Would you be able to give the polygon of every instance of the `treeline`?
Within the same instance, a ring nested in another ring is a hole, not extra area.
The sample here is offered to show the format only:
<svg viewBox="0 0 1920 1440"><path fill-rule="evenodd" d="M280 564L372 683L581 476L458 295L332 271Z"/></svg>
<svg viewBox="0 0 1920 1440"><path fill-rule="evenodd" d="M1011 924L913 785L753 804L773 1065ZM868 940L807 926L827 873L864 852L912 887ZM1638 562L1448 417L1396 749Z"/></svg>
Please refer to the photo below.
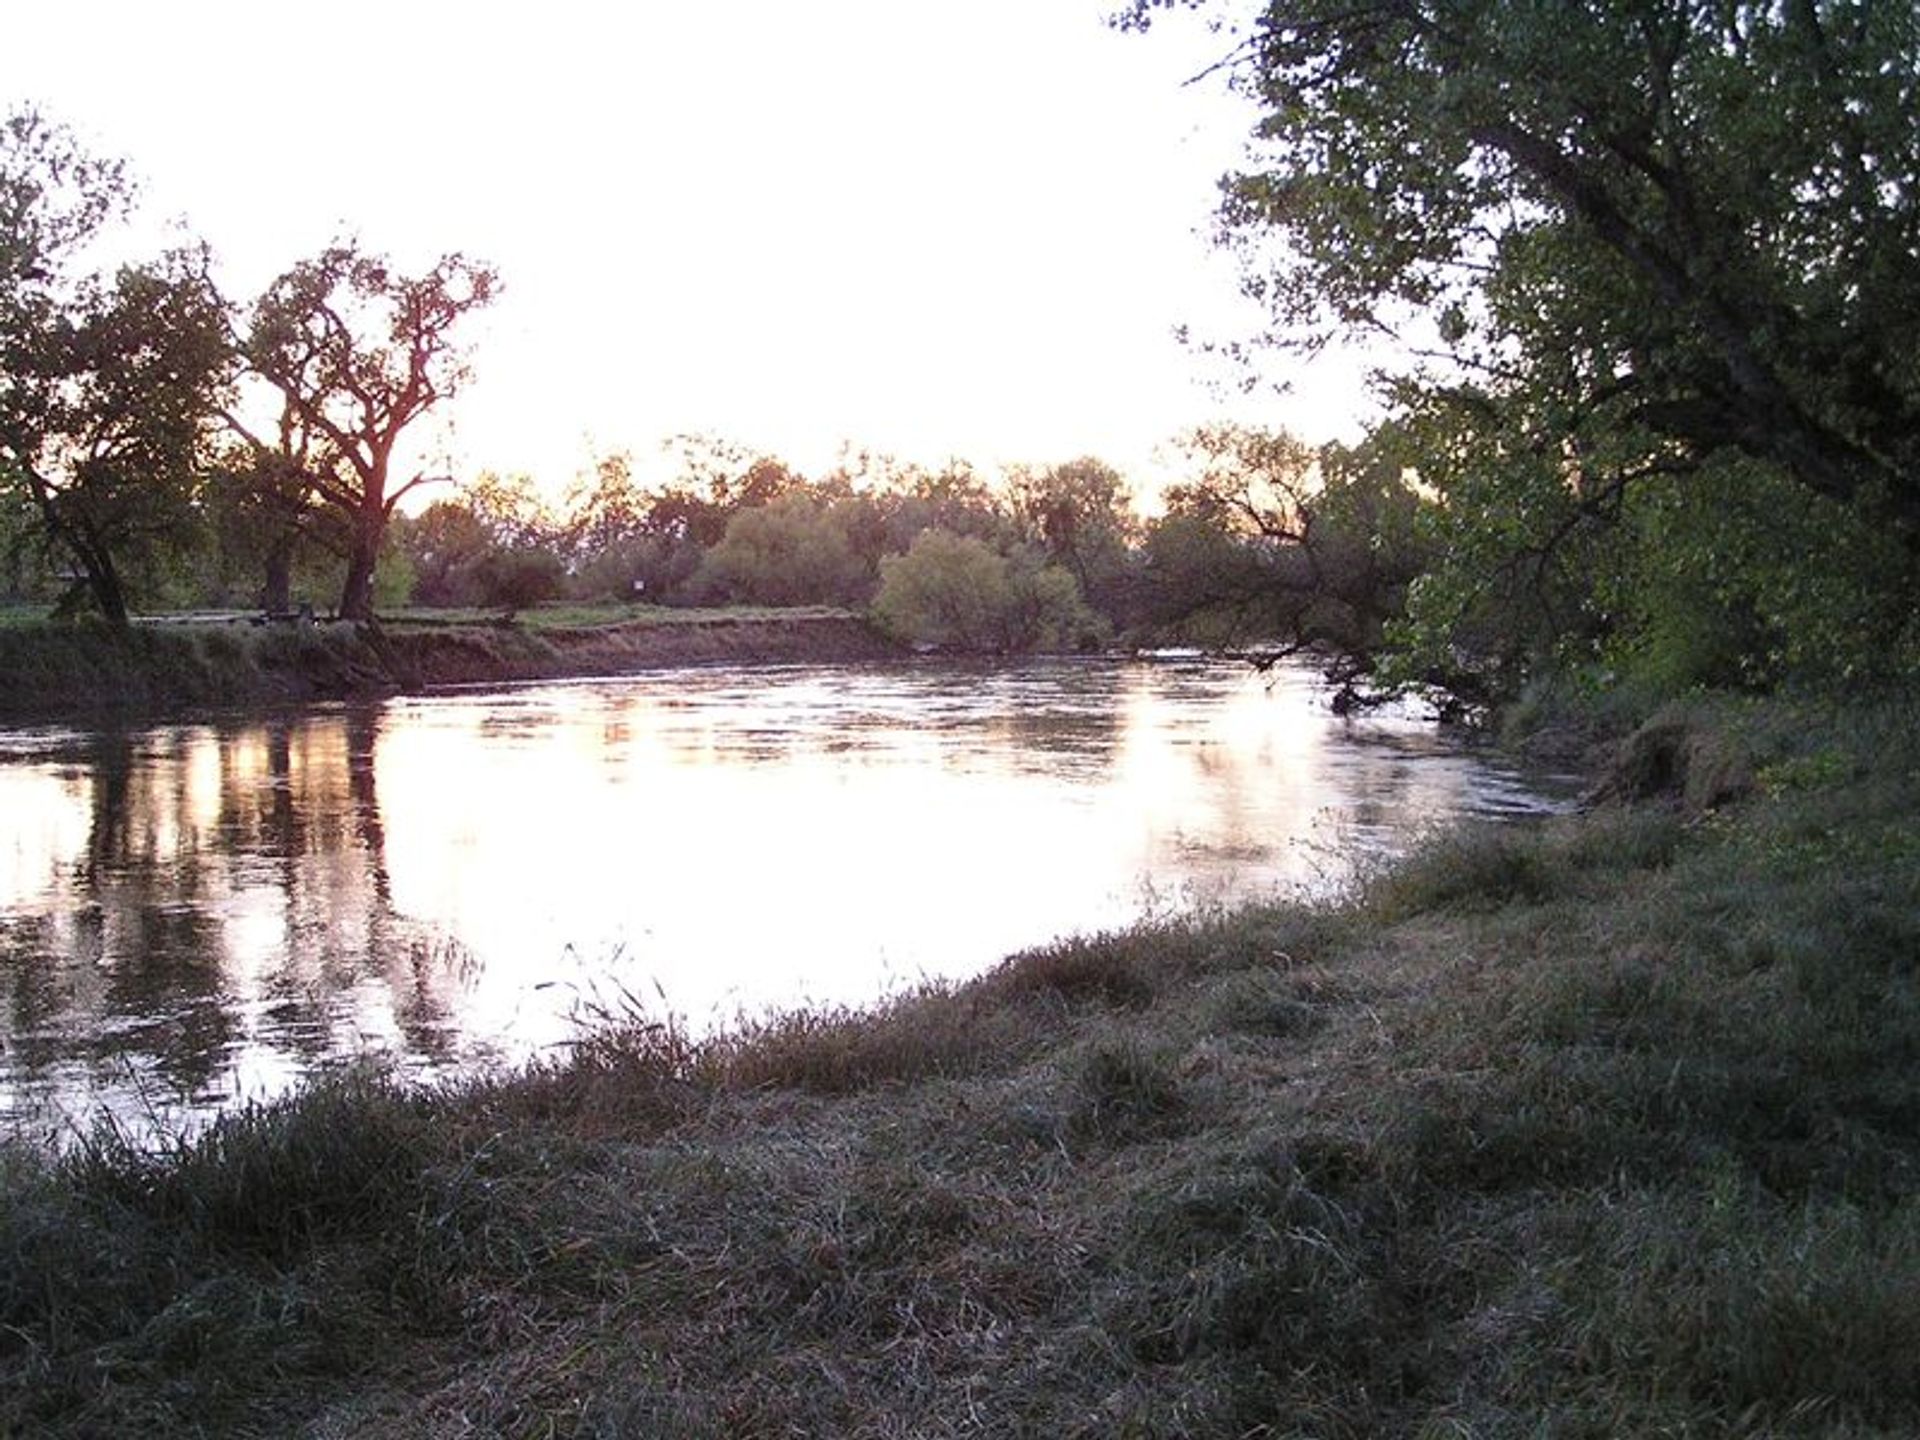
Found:
<svg viewBox="0 0 1920 1440"><path fill-rule="evenodd" d="M548 600L643 602L671 606L833 606L868 610L881 626L908 642L974 652L1087 649L1119 641L1319 649L1350 677L1368 671L1426 556L1417 487L1366 447L1311 449L1284 435L1225 426L1191 433L1180 443L1189 477L1144 517L1123 474L1092 456L1050 466L1014 466L990 478L961 460L935 470L864 454L813 478L777 458L702 439L681 442L675 479L642 485L628 456L607 456L554 506L529 479L489 476L393 524L394 576L414 605L516 609Z"/></svg>
<svg viewBox="0 0 1920 1440"><path fill-rule="evenodd" d="M841 607L864 611L905 642L973 652L1082 650L1119 642L1318 648L1349 677L1367 673L1427 554L1418 489L1370 447L1311 449L1282 434L1221 426L1182 439L1185 480L1144 516L1125 475L1095 457L987 474L960 459L936 469L860 453L813 477L778 457L698 436L673 441L666 479L643 482L630 455L605 455L555 501L531 477L485 474L387 522L371 578L380 606L515 611L548 602ZM178 494L166 532L142 547L122 579L149 609L329 608L341 585L349 542L336 516L316 506L295 526L262 525L263 500L244 469L214 468ZM33 508L16 498L0 516L8 562L0 584L15 599L55 603L68 585Z"/></svg>
<svg viewBox="0 0 1920 1440"><path fill-rule="evenodd" d="M388 523L373 578L380 605L512 612L547 602L840 607L866 611L904 641L975 652L1089 648L1116 642L1316 646L1346 657L1371 657L1420 566L1419 496L1398 474L1363 450L1312 450L1283 435L1222 427L1184 437L1187 480L1145 517L1125 476L1095 457L987 474L959 459L937 469L861 454L813 477L777 457L696 436L673 442L669 478L643 483L630 455L604 456L555 501L531 477L485 474ZM165 544L146 548L137 593L154 609L258 608L281 586L279 603L324 612L341 582L344 548L320 512L275 556L264 554L253 495L217 471L178 507ZM12 596L52 602L62 586L57 572L32 562L35 515L17 502L7 514L15 542L4 584Z"/></svg>
<svg viewBox="0 0 1920 1440"><path fill-rule="evenodd" d="M962 460L935 470L864 455L812 478L780 458L690 437L674 444L679 460L671 479L643 484L629 455L607 455L552 505L529 479L486 476L395 525L395 544L410 572L416 605L518 608L545 600L642 602L668 606L871 607L906 638L973 649L1075 648L1132 627L1142 600L1135 553L1142 529L1124 480L1112 467L1090 457L1050 467L1017 467L991 481Z"/></svg>
<svg viewBox="0 0 1920 1440"><path fill-rule="evenodd" d="M934 472L865 458L816 477L720 442L687 441L669 480L643 486L625 456L605 457L553 507L529 479L484 476L414 511L400 501L450 477L398 471L408 431L468 378L458 331L500 288L492 268L455 253L414 274L347 241L295 263L250 301L219 293L205 248L188 247L107 272L86 265L131 208L133 188L121 164L89 155L63 127L25 109L0 121L0 588L66 615L90 611L123 628L136 608L255 607L372 620L377 604L517 608L552 599L863 607L903 640L972 651L1091 648L1124 637L1329 644L1364 672L1412 573L1409 486L1392 470L1336 452L1316 456L1284 437L1226 430L1189 437L1193 478L1152 521L1137 513L1122 476L1096 459L1014 468L990 480L960 462Z"/></svg>

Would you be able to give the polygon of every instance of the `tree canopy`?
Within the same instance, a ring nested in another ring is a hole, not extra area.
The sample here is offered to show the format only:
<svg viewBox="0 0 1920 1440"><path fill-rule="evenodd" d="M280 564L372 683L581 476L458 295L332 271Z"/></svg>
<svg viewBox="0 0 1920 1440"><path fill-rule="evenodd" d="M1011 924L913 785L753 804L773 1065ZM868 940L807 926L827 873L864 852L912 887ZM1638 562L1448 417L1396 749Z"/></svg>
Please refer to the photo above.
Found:
<svg viewBox="0 0 1920 1440"><path fill-rule="evenodd" d="M881 584L872 609L876 622L897 638L914 644L974 651L1019 651L1033 648L1070 649L1089 647L1105 638L1103 622L1085 603L1073 574L1058 565L1044 564L1032 551L1000 552L980 538L930 528L919 536L905 554L886 557L881 563Z"/></svg>
<svg viewBox="0 0 1920 1440"><path fill-rule="evenodd" d="M402 433L467 380L468 370L453 333L466 316L491 302L499 285L492 268L457 254L447 255L419 276L405 276L384 259L341 243L286 271L255 303L243 349L250 367L280 392L287 411L310 437L308 472L314 493L346 522L347 567L339 613L357 621L372 618L374 575L386 526L399 500L429 477L418 474L396 484L390 472Z"/></svg>
<svg viewBox="0 0 1920 1440"><path fill-rule="evenodd" d="M85 270L86 251L131 205L131 186L121 165L88 155L67 131L28 109L0 118L0 485L31 502L46 536L76 569L78 582L111 624L127 623L126 567L187 523L192 489L229 367L220 305L198 253L183 250L106 274Z"/></svg>
<svg viewBox="0 0 1920 1440"><path fill-rule="evenodd" d="M1553 638L1618 634L1620 570L1647 569L1648 545L1669 547L1655 571L1705 548L1731 502L1798 491L1796 545L1875 536L1860 612L1884 621L1889 588L1913 597L1920 563L1920 359L1910 317L1920 311L1920 17L1911 6L1793 0L1606 0L1579 7L1514 0L1272 0L1236 35L1223 67L1261 113L1249 165L1224 183L1223 231L1246 255L1249 287L1271 305L1281 340L1308 347L1335 333L1393 333L1417 358L1397 375L1395 429L1407 461L1443 498L1448 542L1473 558L1428 591L1454 623L1498 587L1569 611ZM1762 650L1781 651L1780 626L1810 615L1745 572L1722 600L1760 622ZM1136 0L1120 23L1144 28L1162 8L1208 0Z"/></svg>

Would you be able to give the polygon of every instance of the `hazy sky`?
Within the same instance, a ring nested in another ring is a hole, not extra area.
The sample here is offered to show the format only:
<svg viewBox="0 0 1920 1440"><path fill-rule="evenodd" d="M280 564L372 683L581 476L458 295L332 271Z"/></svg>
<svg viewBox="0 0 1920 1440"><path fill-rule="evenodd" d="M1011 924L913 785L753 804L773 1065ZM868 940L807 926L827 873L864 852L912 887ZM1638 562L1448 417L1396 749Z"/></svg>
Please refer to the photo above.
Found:
<svg viewBox="0 0 1920 1440"><path fill-rule="evenodd" d="M244 296L341 233L412 266L456 248L498 265L506 293L472 333L477 380L457 405L449 444L458 470L530 471L557 486L604 449L651 451L672 432L710 431L823 468L843 439L908 458L1053 461L1090 451L1137 470L1158 442L1223 410L1321 438L1351 432L1356 406L1345 378L1307 377L1293 398L1246 400L1173 336L1177 325L1229 337L1258 322L1208 235L1216 177L1233 162L1250 117L1217 83L1182 86L1223 44L1190 22L1125 37L1104 27L1105 0L636 0L621 6L556 0L510 6L355 0L321 5L70 0L13 11L0 61L0 105L32 100L141 175L146 219L178 218L215 248L229 292Z"/></svg>

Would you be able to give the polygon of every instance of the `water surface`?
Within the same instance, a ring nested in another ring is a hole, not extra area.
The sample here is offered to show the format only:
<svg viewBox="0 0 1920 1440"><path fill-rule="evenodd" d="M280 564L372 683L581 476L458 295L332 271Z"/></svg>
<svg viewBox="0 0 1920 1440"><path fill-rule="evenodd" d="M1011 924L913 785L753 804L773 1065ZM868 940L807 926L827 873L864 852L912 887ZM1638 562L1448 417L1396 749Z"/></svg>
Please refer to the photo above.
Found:
<svg viewBox="0 0 1920 1440"><path fill-rule="evenodd" d="M1348 721L1331 715L1309 672L1206 663L1055 663L1016 666L720 669L466 692L146 728L0 731L0 1107L42 1129L77 1123L97 1108L170 1123L288 1088L316 1067L375 1052L421 1075L522 1058L575 1036L582 1013L639 1002L680 1014L695 1031L768 1007L869 1001L926 977L964 977L1023 947L1157 913L1335 883L1353 863L1457 816L1531 813L1551 805L1517 775L1405 716Z"/></svg>

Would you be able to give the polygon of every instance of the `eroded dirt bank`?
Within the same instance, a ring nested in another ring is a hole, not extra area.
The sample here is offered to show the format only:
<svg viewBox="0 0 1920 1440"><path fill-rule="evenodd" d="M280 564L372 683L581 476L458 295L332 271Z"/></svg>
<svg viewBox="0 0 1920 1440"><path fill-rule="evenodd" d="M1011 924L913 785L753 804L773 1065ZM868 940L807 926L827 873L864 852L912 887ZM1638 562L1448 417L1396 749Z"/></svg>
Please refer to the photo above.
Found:
<svg viewBox="0 0 1920 1440"><path fill-rule="evenodd" d="M0 631L0 715L17 718L94 709L145 711L202 705L241 706L372 696L435 686L621 673L692 664L829 663L885 658L900 651L860 616L811 612L779 616L703 612L680 617L537 629L512 623L389 622L377 628L338 623L219 621L147 625L122 635L96 627L32 626Z"/></svg>

